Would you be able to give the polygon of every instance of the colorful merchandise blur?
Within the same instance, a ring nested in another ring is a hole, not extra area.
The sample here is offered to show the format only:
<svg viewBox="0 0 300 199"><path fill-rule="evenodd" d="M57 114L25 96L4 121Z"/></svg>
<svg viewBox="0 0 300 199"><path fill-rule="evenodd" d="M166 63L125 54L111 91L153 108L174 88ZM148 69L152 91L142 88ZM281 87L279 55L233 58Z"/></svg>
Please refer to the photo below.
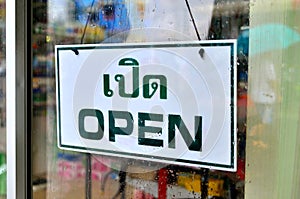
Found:
<svg viewBox="0 0 300 199"><path fill-rule="evenodd" d="M108 38L118 33L126 31L130 29L130 25L127 8L126 8L124 0L99 1L91 0L75 0L75 20L78 20L82 25L91 24L91 26L97 26L104 31L103 39ZM120 39L113 42L121 42L127 38L121 37L123 38L117 38Z"/></svg>
<svg viewBox="0 0 300 199"><path fill-rule="evenodd" d="M47 29L49 36L47 42L55 41L56 44L76 44L80 43L84 44L91 43L102 43L105 39L110 38L114 35L128 31L130 28L130 22L127 7L125 0L72 0L68 1L54 0L50 0L47 4L48 14L48 25ZM127 36L122 34L122 37L113 38L116 40L110 42L124 42ZM40 22L35 25L41 25Z"/></svg>
<svg viewBox="0 0 300 199"><path fill-rule="evenodd" d="M180 40L184 41L201 40L207 39L209 26L209 23L212 17L213 4L213 0L187 1L176 0L176 4L173 0L156 1L150 0L56 0L49 0L48 5L48 32L56 38L50 38L61 44L96 43L148 42L171 41L176 41ZM187 4L189 5L194 18L192 19L188 9ZM196 25L199 34L198 38L195 29ZM193 23L194 19L195 25Z"/></svg>

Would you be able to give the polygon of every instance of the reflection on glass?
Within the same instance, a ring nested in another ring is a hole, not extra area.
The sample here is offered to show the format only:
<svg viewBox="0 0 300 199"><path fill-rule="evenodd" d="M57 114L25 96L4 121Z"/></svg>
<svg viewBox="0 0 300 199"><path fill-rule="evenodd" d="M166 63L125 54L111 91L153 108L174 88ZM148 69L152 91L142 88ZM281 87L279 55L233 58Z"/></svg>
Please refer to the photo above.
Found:
<svg viewBox="0 0 300 199"><path fill-rule="evenodd" d="M123 198L180 198L198 198L203 197L244 198L246 121L248 68L248 22L249 10L247 1L216 1L211 0L193 1L184 1L164 0L160 1L142 0L53 0L44 1L35 0L33 6L34 15L33 24L33 102L34 109L33 124L33 189L35 198L85 198L86 181L86 173L91 172L93 198L112 198L116 196ZM61 150L57 149L56 126L56 112L54 56L54 44L120 43L164 41L185 41L198 40L197 31L201 40L212 39L238 39L238 160L238 172L226 172L155 163L150 161L144 161L95 155L91 155L91 167L87 169L86 154Z"/></svg>

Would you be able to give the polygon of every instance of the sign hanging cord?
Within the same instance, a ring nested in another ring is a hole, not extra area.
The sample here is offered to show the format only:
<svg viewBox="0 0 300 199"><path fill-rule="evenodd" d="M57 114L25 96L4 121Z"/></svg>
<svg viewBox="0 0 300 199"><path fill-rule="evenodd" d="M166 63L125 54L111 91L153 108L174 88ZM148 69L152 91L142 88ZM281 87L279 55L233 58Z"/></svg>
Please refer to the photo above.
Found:
<svg viewBox="0 0 300 199"><path fill-rule="evenodd" d="M84 37L86 33L87 26L90 20L91 15L92 11L95 1L96 0L93 0L91 4L87 19L85 25L84 30L82 35L80 44L83 44Z"/></svg>
<svg viewBox="0 0 300 199"><path fill-rule="evenodd" d="M198 40L201 41L201 40L197 27L192 13L188 0L185 0L189 13L194 27Z"/></svg>

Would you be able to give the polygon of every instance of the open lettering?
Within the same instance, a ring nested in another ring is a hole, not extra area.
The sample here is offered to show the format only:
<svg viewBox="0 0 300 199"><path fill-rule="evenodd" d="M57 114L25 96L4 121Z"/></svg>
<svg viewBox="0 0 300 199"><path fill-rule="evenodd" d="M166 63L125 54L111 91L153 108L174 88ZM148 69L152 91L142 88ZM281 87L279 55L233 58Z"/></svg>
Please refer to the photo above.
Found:
<svg viewBox="0 0 300 199"><path fill-rule="evenodd" d="M173 115L169 114L168 117L168 148L176 148L175 135L177 129L180 133L189 150L194 151L201 151L202 145L202 116L194 116L194 126L195 136L193 139L188 129L182 119L180 115ZM104 135L105 123L105 119L102 112L96 109L82 109L79 113L79 132L81 137L86 139L95 140L99 140L103 139ZM163 140L146 137L146 133L151 133L160 135L163 133L161 127L154 126L150 126L146 125L146 121L164 122L162 114L148 113L144 113L138 112L138 139L137 141L139 145L143 145L157 147L163 147ZM110 110L108 113L108 121L106 121L108 124L109 135L108 137L110 142L116 142L116 136L121 135L125 136L129 136L133 133L134 121L133 117L131 113L126 111L114 111ZM84 122L86 117L95 117L98 122L98 126L97 131L93 132L86 131ZM126 125L118 126L117 127L116 120L121 120L125 121Z"/></svg>

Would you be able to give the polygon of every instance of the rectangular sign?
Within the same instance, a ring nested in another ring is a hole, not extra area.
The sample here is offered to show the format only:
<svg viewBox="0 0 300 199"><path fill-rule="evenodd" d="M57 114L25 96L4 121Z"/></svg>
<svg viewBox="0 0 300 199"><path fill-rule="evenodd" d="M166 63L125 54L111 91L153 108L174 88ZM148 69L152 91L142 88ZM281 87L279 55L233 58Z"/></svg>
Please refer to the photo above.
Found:
<svg viewBox="0 0 300 199"><path fill-rule="evenodd" d="M57 101L57 123L58 145L61 149L154 161L166 163L230 171L236 171L236 40L221 40L215 41L159 43L127 44L75 45L57 45L55 49L56 59Z"/></svg>

